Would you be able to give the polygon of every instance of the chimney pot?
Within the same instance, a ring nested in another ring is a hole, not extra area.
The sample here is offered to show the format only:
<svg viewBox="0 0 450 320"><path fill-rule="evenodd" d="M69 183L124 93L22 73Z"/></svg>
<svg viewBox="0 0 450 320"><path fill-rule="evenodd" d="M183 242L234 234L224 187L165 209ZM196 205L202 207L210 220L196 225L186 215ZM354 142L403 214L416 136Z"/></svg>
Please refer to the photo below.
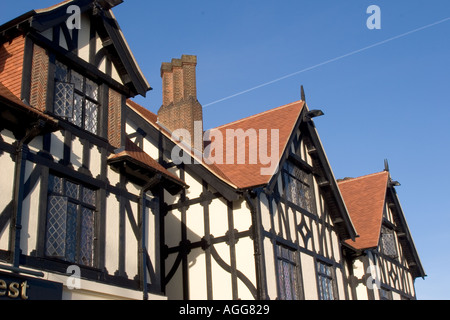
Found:
<svg viewBox="0 0 450 320"><path fill-rule="evenodd" d="M158 121L173 132L178 129L185 129L191 133L191 146L194 147L195 135L195 122L199 122L203 123L202 111L202 107L197 99L196 84L196 73L197 57L193 55L182 55L181 59L173 59L170 63L164 62L161 66L161 75L163 83L163 104L158 112Z"/></svg>

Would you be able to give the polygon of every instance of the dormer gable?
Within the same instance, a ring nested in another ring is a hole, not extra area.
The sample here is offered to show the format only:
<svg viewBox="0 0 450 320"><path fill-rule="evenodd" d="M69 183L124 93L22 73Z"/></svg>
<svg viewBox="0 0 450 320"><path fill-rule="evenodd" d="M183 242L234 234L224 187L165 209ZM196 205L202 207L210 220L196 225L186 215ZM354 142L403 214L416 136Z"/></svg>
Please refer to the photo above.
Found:
<svg viewBox="0 0 450 320"><path fill-rule="evenodd" d="M144 96L151 88L144 76L134 57L111 9L115 5L119 4L124 1L111 0L107 1L81 0L67 0L46 9L33 10L5 24L0 27L0 42L10 42L18 36L27 35L33 42L41 47L62 57L65 62L72 62L110 83L112 87L124 92L129 97L140 95Z"/></svg>
<svg viewBox="0 0 450 320"><path fill-rule="evenodd" d="M351 218L355 226L360 238L345 241L348 246L359 252L369 249L375 249L384 256L390 259L404 258L414 278L426 276L408 226L396 192L395 187L400 184L392 179L388 168L384 171L356 178L347 178L339 180L338 184L344 200L349 211Z"/></svg>

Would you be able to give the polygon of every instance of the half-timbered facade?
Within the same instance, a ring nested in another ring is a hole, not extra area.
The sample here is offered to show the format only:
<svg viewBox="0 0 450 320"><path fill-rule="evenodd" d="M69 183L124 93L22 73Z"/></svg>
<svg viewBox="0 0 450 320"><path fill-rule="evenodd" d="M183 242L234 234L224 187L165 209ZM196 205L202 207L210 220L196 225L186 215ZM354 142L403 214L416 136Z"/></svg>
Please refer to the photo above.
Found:
<svg viewBox="0 0 450 320"><path fill-rule="evenodd" d="M53 7L29 12L0 27L1 150L0 161L2 176L0 207L0 272L8 271L60 284L59 295L64 299L91 298L143 298L166 298L161 295L159 273L159 239L155 237L159 219L156 201L151 193L164 187L174 195L185 187L184 183L171 174L125 137L126 99L138 95L145 95L150 88L132 55L111 10L115 1L98 1L76 0L63 2ZM73 281L80 290L69 290ZM38 288L30 284L29 294ZM72 27L68 22L72 17L75 23Z"/></svg>
<svg viewBox="0 0 450 320"><path fill-rule="evenodd" d="M163 289L171 299L349 299L340 241L355 238L356 234L323 149L312 119L318 112L309 110L305 102L301 100L209 131L200 137L202 143L196 142L198 132L203 133L195 92L185 88L195 88L195 56L185 56L162 65L164 104L157 115L130 101L127 121L127 134L148 153L190 186L175 198L166 193L160 197L164 227L161 231L164 278ZM183 133L193 137L189 142L178 143L180 137L171 133L179 128L194 128ZM182 162L177 164L173 152L177 146L182 155ZM172 119L166 116L167 109L172 110ZM255 154L263 161L255 161L251 159ZM173 92L181 92L180 97L174 97ZM275 163L269 163L264 157L269 157ZM192 124L200 122L197 129ZM179 83L172 79L181 79Z"/></svg>
<svg viewBox="0 0 450 320"><path fill-rule="evenodd" d="M423 274L393 187L386 184L384 234L396 233L403 259L397 260L386 253L388 235L382 238L383 250L377 247L357 248L366 225L353 216L342 183L338 185L312 119L323 114L320 110L310 110L302 93L301 100L204 132L202 107L197 99L196 74L197 57L189 55L162 64L163 104L156 114L132 101L133 97L145 94L151 89L133 56L111 10L122 0L67 0L50 8L32 11L0 26L0 168L4 182L0 186L0 276L25 280L21 294L12 289L10 298L35 298L36 287L48 289L42 298L83 299L160 299L229 300L233 299L338 300L378 298L385 292L361 294L361 283L368 277L366 269L358 276L358 264L383 266L382 289L401 293L404 298L414 298L413 278Z"/></svg>
<svg viewBox="0 0 450 320"><path fill-rule="evenodd" d="M390 300L407 300L416 298L414 284L415 278L426 276L418 255L395 189L398 182L392 180L387 164L385 171L357 178L347 178L339 182L339 186L352 219L361 236L353 241L347 240L344 245L348 260L349 282L353 299Z"/></svg>

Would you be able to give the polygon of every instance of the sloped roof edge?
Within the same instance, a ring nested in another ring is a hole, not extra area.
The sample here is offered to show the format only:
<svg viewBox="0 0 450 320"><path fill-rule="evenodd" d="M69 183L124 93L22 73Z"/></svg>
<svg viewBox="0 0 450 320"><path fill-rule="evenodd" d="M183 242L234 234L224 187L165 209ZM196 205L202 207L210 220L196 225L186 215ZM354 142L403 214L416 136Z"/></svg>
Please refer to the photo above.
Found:
<svg viewBox="0 0 450 320"><path fill-rule="evenodd" d="M127 73L130 75L131 81L137 93L145 97L148 91L152 89L136 60L122 31L111 9L101 9L100 17L110 38L113 40L113 45ZM41 32L53 26L61 23L69 17L66 10L71 5L77 5L80 9L81 13L85 12L94 8L96 2L93 0L66 0L48 8L32 10L0 26L0 34L8 31L6 30L15 29L16 25L27 23L36 31Z"/></svg>

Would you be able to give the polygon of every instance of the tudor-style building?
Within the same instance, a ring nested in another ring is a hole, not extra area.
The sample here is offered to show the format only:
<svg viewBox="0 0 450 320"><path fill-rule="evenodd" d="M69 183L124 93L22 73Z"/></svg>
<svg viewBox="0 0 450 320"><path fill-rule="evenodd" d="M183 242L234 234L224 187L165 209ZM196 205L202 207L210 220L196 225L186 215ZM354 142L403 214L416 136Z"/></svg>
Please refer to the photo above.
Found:
<svg viewBox="0 0 450 320"><path fill-rule="evenodd" d="M385 171L356 178L348 178L340 180L338 184L352 219L360 235L357 239L345 241L344 248L348 261L350 290L354 299L391 299L415 299L416 295L414 285L414 279L426 276L416 249L395 189L398 183L391 178L387 162Z"/></svg>
<svg viewBox="0 0 450 320"><path fill-rule="evenodd" d="M194 87L196 58L191 55L162 64L163 94L163 105L157 115L132 102L128 101L127 134L147 152L190 186L175 198L166 192L161 192L161 237L163 244L163 289L169 298L178 299L351 299L345 271L345 261L341 249L341 241L355 238L356 234L314 125L312 118L321 112L310 111L303 100L210 130L207 135L212 140L200 150L194 146L204 146L194 139L180 147L185 151L183 163L177 164L172 160L174 147L178 145L178 137L170 133L180 128L194 128L187 131L192 137L196 136L194 121L201 121L195 90L185 90ZM249 162L252 154L262 154L258 148L262 139L271 140L265 154L276 162L276 169L264 174L262 170L271 168L260 161ZM226 159L224 151L230 144L234 159ZM244 150L244 162L239 162L239 152ZM222 150L207 147L214 144L223 146ZM227 135L231 130L235 135Z"/></svg>
<svg viewBox="0 0 450 320"><path fill-rule="evenodd" d="M403 292L402 297L414 299L413 278L424 275L399 205L393 214L396 230L405 258L396 264L386 259L375 246L364 248L357 247L367 226L352 215L351 205L334 176L313 121L322 112L308 109L303 93L301 100L204 132L201 105L197 99L195 70L198 58L188 55L162 64L163 104L156 114L132 101L136 95L145 96L150 87L135 61L111 9L122 0L67 0L50 8L32 11L0 26L0 169L5 182L0 187L0 279L28 281L29 287L15 298L39 298L86 299L307 299L339 300L378 298L376 293L360 294L367 272L359 273L358 264L378 263L391 270L381 280L384 290ZM70 5L76 5L80 13L80 28L69 28ZM389 187L392 203L398 204L393 187ZM397 281L408 282L407 287L397 285Z"/></svg>
<svg viewBox="0 0 450 320"><path fill-rule="evenodd" d="M202 137L203 129L201 109L196 97L195 71L196 57L185 55L168 63L163 63L161 69L163 84L163 103L157 115L132 101L128 101L127 134L136 143L189 186L175 197L162 190L159 196L161 215L162 271L163 291L171 299L379 299L386 290L403 293L392 297L415 299L413 279L425 276L401 211L396 209L403 224L395 224L409 236L403 239L404 252L410 259L406 265L402 255L403 268L384 261L395 284L384 277L380 293L356 294L365 284L372 274L366 267L358 279L355 272L358 262L368 258L383 257L374 251L365 251L352 244L361 242L359 228L365 237L365 231L374 227L364 221L359 226L353 225L353 219L359 223L358 216L351 216L347 204L348 197L343 197L328 161L313 121L322 112L309 109L302 93L302 100L207 131ZM392 183L387 185L392 202L399 206ZM365 196L358 198L358 206L372 210ZM275 170L271 161L276 161Z"/></svg>
<svg viewBox="0 0 450 320"><path fill-rule="evenodd" d="M53 295L66 299L112 298L127 299L165 299L160 290L159 267L160 252L155 230L159 228L158 205L151 193L165 187L172 195L183 190L185 184L159 165L138 147L128 142L125 133L126 100L137 95L145 95L150 88L132 55L111 9L117 1L74 0L63 2L50 8L31 11L5 24L0 27L0 92L1 96L0 165L3 182L0 187L0 277L27 276L29 286L27 294L33 298L46 298L39 287L53 287ZM65 21L71 16L69 5L77 5L81 26L71 29ZM71 290L67 287L73 280L81 290ZM81 282L74 281L80 275Z"/></svg>

